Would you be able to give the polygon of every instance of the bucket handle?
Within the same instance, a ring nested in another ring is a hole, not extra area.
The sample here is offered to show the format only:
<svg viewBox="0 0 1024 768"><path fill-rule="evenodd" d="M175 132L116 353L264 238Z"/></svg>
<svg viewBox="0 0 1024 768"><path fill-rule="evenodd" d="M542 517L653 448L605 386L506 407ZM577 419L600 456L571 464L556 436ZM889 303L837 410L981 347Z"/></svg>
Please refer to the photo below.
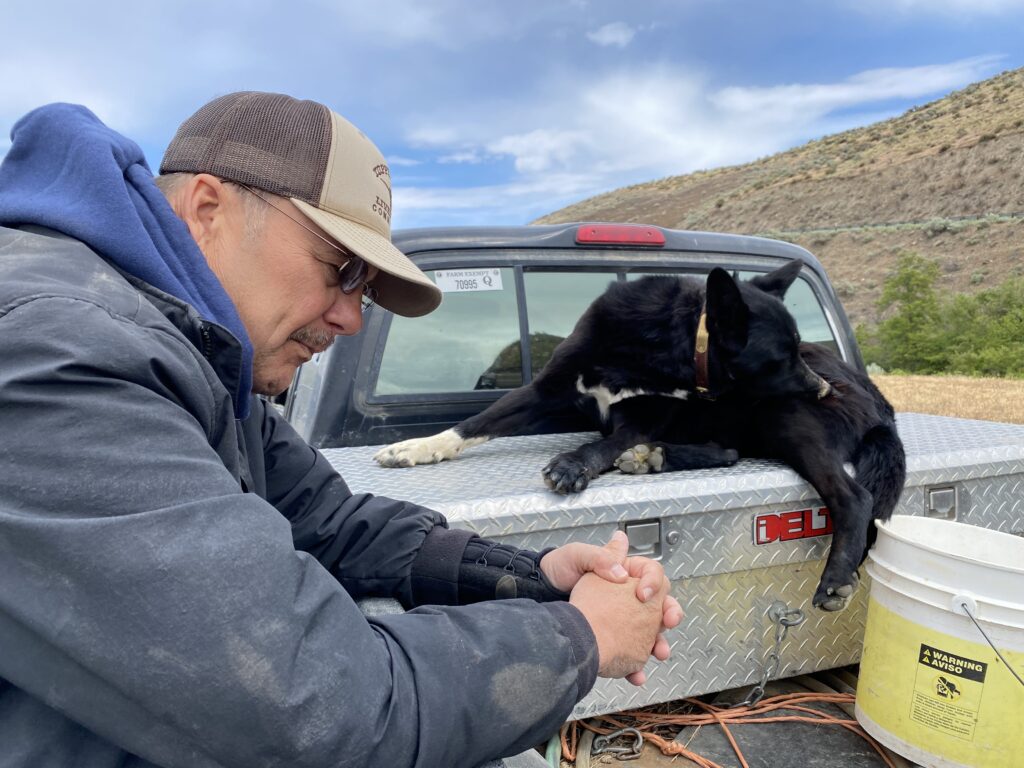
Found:
<svg viewBox="0 0 1024 768"><path fill-rule="evenodd" d="M1024 686L1024 681L1010 665L975 618L972 612L977 610L976 602L974 598L969 595L961 595L953 596L951 603L953 612L958 614L965 615L971 620L1004 665L1022 686Z"/></svg>

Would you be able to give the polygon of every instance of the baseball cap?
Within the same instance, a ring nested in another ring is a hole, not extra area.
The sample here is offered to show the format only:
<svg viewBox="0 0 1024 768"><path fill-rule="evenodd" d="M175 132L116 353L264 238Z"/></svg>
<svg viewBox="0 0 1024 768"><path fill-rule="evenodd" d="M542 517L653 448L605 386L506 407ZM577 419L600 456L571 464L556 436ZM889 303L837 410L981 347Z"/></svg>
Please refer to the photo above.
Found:
<svg viewBox="0 0 1024 768"><path fill-rule="evenodd" d="M353 124L320 103L272 93L238 92L222 96L206 104L181 125L162 158L160 173L207 173L287 198L341 245L379 270L373 284L377 291L377 303L396 314L412 317L428 314L441 303L441 292L433 282L390 242L391 184L389 168L377 147Z"/></svg>

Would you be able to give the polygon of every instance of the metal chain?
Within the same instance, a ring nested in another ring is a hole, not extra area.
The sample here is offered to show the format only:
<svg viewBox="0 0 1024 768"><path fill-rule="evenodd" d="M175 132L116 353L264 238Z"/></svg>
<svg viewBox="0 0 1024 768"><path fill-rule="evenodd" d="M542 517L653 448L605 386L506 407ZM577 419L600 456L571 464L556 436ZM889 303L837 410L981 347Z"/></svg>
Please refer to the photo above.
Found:
<svg viewBox="0 0 1024 768"><path fill-rule="evenodd" d="M745 699L739 702L728 706L728 708L753 707L763 698L768 681L777 674L781 661L781 647L790 628L800 625L806 619L802 609L790 609L787 604L777 600L769 608L768 615L775 623L775 640L773 649L767 655L760 680L751 690Z"/></svg>
<svg viewBox="0 0 1024 768"><path fill-rule="evenodd" d="M617 730L605 735L600 735L594 738L591 750L591 756L606 754L614 755L617 760L622 761L636 760L640 757L643 745L643 734L636 728L628 727ZM622 746L614 746L609 742L623 735L631 736L634 741L632 747Z"/></svg>

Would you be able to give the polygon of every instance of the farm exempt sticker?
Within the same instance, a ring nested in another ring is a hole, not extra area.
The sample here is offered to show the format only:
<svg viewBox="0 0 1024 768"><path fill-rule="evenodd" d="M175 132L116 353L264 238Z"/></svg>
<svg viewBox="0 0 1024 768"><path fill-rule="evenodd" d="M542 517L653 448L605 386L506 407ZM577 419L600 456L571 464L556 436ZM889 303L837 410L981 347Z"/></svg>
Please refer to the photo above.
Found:
<svg viewBox="0 0 1024 768"><path fill-rule="evenodd" d="M445 293L480 291L498 291L502 290L501 270L497 268L487 268L483 269L463 270L434 270L434 276L436 284L441 291Z"/></svg>
<svg viewBox="0 0 1024 768"><path fill-rule="evenodd" d="M950 653L921 643L910 714L912 720L961 739L971 741L974 737L987 669L986 663Z"/></svg>

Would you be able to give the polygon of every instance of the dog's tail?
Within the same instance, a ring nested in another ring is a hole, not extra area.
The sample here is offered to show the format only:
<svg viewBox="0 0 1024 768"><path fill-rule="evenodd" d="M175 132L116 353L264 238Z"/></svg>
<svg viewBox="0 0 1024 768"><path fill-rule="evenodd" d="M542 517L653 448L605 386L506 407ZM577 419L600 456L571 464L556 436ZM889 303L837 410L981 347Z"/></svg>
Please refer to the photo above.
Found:
<svg viewBox="0 0 1024 768"><path fill-rule="evenodd" d="M857 482L872 494L873 500L872 519L886 520L891 516L902 492L906 476L906 463L904 447L893 424L887 423L874 426L866 433L853 457ZM867 543L864 553L865 558L877 535L875 526L871 525L868 530Z"/></svg>

